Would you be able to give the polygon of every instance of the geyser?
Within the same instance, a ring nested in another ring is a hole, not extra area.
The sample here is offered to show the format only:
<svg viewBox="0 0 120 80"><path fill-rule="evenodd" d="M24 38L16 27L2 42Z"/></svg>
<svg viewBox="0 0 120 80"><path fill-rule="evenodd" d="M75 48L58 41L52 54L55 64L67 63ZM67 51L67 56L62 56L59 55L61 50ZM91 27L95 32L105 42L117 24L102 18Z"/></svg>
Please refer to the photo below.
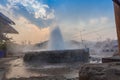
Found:
<svg viewBox="0 0 120 80"><path fill-rule="evenodd" d="M48 49L53 50L64 50L65 48L64 41L59 27L57 26L55 26L55 27L51 29L50 38L48 46Z"/></svg>

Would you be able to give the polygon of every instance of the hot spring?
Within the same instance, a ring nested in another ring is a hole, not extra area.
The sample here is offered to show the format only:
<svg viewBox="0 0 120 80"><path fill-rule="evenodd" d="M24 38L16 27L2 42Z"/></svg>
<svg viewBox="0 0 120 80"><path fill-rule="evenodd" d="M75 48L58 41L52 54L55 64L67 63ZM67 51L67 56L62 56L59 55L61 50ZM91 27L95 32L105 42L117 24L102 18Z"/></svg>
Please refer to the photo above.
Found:
<svg viewBox="0 0 120 80"><path fill-rule="evenodd" d="M63 37L61 33L61 31L59 27L55 25L55 26L52 27L50 32L50 36L48 46L48 50L42 51L30 51L26 52L25 56L24 57L24 61L27 62L36 62L36 61L40 62L55 63L63 63L78 62L88 62L89 56L89 51L85 49L66 49L65 44Z"/></svg>

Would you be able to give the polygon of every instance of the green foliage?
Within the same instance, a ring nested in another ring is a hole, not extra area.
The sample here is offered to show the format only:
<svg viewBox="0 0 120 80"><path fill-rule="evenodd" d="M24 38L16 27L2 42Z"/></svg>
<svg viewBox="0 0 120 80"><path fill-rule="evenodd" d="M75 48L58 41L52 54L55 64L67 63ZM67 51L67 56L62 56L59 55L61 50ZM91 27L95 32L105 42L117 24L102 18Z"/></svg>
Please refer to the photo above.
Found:
<svg viewBox="0 0 120 80"><path fill-rule="evenodd" d="M6 50L6 42L2 41L0 41L0 50Z"/></svg>

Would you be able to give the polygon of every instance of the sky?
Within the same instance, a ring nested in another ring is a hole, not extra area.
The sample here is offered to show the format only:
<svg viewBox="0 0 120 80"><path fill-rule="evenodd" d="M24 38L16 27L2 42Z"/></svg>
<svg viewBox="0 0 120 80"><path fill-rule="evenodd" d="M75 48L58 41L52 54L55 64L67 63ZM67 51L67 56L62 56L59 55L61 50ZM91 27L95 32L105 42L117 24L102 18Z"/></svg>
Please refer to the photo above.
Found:
<svg viewBox="0 0 120 80"><path fill-rule="evenodd" d="M0 11L13 20L16 24L17 25L13 26L19 33L20 34L10 34L9 37L12 37L15 42L20 43L24 41L29 41L32 43L37 43L49 40L50 29L54 23L58 25L60 28L62 33L65 40L75 40L80 41L81 39L81 35L84 40L93 41L104 40L108 38L113 39L117 39L116 34L115 22L114 17L114 11L113 4L112 0L0 0Z"/></svg>

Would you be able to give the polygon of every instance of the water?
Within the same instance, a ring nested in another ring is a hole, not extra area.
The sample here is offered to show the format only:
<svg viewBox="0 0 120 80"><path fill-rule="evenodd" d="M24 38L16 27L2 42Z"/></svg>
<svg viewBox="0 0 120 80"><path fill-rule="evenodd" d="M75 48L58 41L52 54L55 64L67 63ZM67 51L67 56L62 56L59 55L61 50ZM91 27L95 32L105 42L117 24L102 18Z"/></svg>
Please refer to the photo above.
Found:
<svg viewBox="0 0 120 80"><path fill-rule="evenodd" d="M64 41L59 27L57 26L51 29L50 38L48 46L48 49L53 50L64 50L65 48Z"/></svg>

